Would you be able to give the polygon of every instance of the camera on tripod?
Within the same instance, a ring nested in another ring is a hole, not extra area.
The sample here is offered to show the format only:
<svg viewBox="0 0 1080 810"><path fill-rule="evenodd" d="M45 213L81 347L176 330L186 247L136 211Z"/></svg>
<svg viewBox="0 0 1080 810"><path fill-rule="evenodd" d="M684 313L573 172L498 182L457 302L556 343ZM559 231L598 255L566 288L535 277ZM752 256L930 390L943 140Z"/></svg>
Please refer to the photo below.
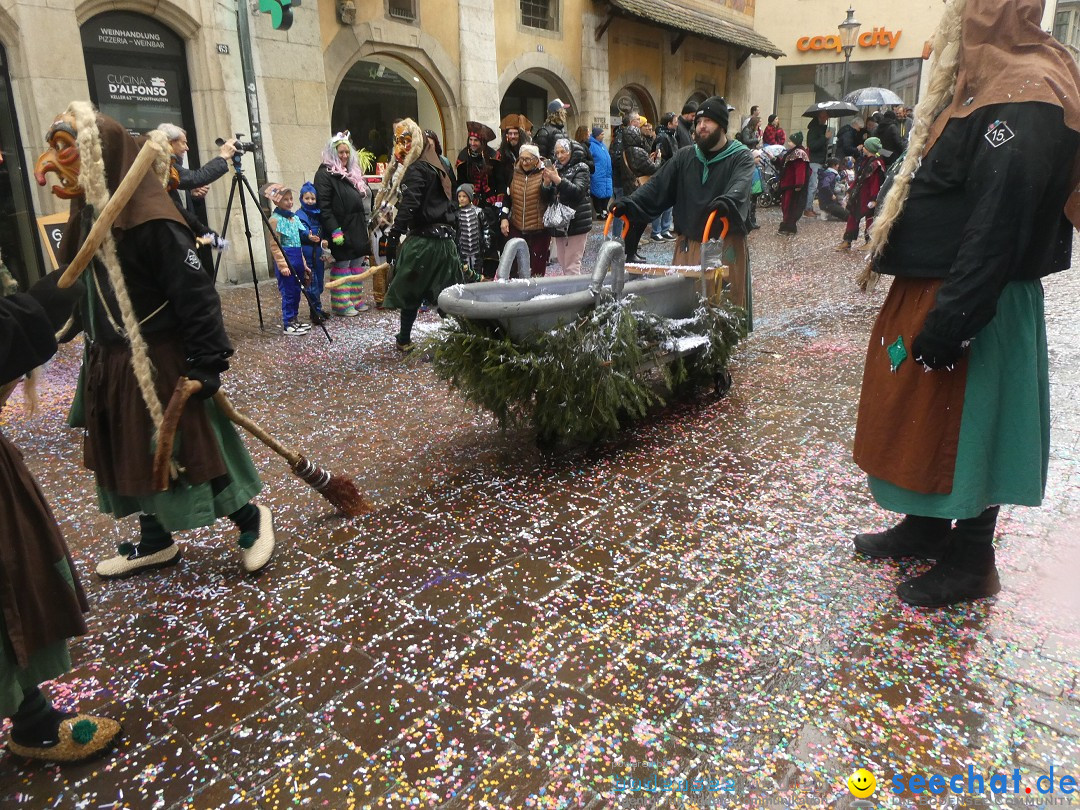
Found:
<svg viewBox="0 0 1080 810"><path fill-rule="evenodd" d="M239 171L241 166L241 162L244 154L256 152L258 147L254 142L244 141L244 135L240 133L236 133L232 142L236 151L232 156L232 160L235 168ZM223 138L217 138L214 143L219 146L223 146L226 142Z"/></svg>

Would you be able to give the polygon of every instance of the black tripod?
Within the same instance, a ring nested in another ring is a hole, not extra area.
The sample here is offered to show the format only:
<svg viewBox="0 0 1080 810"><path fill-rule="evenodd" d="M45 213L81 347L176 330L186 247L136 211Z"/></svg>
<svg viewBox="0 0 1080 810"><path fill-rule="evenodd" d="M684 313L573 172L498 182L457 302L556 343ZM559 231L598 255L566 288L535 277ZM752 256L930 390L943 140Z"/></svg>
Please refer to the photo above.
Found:
<svg viewBox="0 0 1080 810"><path fill-rule="evenodd" d="M264 226L278 247L284 260L300 284L300 288L312 311L317 313L320 308L305 284L302 271L292 267L276 233L272 227L257 195L248 182L242 167L243 151L238 151L232 156L233 172L232 181L220 237L225 240L230 220L231 209L239 187L239 198L244 226L252 280L255 290L260 326L264 329L264 323L251 239L251 233L244 191L248 193L255 205ZM332 339L323 323L318 323L328 342L332 343ZM219 252L215 265L215 279L218 272L222 257Z"/></svg>

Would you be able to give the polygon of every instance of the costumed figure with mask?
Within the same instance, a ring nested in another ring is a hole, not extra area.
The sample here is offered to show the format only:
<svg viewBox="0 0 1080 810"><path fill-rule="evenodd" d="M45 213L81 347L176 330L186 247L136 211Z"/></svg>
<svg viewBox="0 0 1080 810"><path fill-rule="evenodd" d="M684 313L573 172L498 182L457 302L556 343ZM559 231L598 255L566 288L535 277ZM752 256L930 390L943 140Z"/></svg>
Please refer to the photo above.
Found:
<svg viewBox="0 0 1080 810"><path fill-rule="evenodd" d="M777 233L786 234L796 234L798 221L802 216L808 204L810 176L813 170L808 152L803 148L803 132L794 132L785 144L786 150L778 160L780 170L779 189L781 193L781 206L783 217Z"/></svg>
<svg viewBox="0 0 1080 810"><path fill-rule="evenodd" d="M137 544L122 543L118 555L99 563L97 573L104 578L116 578L175 564L181 555L171 532L208 526L226 515L236 524L243 568L256 572L269 561L275 542L271 511L250 501L262 488L252 461L233 426L209 398L220 388L220 374L228 369L233 349L225 332L218 295L195 252L193 236L156 177L146 173L116 217L85 274L86 291L65 334L85 333L84 360L68 423L84 429L84 464L95 473L100 510L116 518L138 514L142 537ZM52 193L71 202L71 213L59 251L63 262L75 257L92 224L126 176L138 152L136 143L121 125L84 102L73 102L48 131L48 150L36 161L35 178L44 186L48 172L61 177ZM152 490L154 440L163 423L164 408L181 376L201 382L201 392L187 404L180 418L178 448L173 459L176 476L164 493Z"/></svg>
<svg viewBox="0 0 1080 810"><path fill-rule="evenodd" d="M474 188L474 201L483 208L489 208L496 205L501 198L502 190L497 188L496 153L488 144L496 136L488 126L475 122L468 122L469 126L467 146L459 152L456 163L456 185L469 184Z"/></svg>
<svg viewBox="0 0 1080 810"><path fill-rule="evenodd" d="M411 331L420 306L425 302L436 302L443 289L462 281L462 266L455 242L456 207L451 182L432 145L426 142L420 129L412 119L404 119L395 126L395 158L398 163L391 181L399 179L400 196L387 239L387 259L394 263L395 271L384 301L385 307L400 309L400 330L396 338L396 347L403 352L412 349Z"/></svg>
<svg viewBox="0 0 1080 810"><path fill-rule="evenodd" d="M895 277L870 336L854 443L854 459L868 476L870 492L881 507L906 517L887 531L857 535L854 548L870 557L934 559L933 568L898 585L899 599L916 606L937 607L990 596L1001 589L993 543L1000 504L1040 505L1047 481L1050 432L1048 357L1042 277L1070 267L1074 226L1080 226L1080 73L1071 54L1041 28L1043 0L949 0L932 43L935 60L904 159L881 204L871 241L873 270Z"/></svg>
<svg viewBox="0 0 1080 810"><path fill-rule="evenodd" d="M38 686L71 670L67 639L87 633L84 615L89 609L74 563L53 513L15 445L0 432L0 665L0 717L13 720L6 747L16 755L43 762L70 763L92 758L107 751L120 734L120 726L113 719L60 712ZM54 332L61 327L83 290L78 285L59 291L54 273L34 286L28 294L15 293L0 299L0 409L20 378L47 361L58 349Z"/></svg>

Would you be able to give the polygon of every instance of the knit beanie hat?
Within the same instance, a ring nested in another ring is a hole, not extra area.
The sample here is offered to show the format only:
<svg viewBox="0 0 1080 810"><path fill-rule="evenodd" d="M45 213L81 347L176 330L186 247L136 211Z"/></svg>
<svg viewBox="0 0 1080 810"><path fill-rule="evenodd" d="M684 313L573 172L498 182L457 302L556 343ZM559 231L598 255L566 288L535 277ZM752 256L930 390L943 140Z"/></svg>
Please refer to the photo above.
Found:
<svg viewBox="0 0 1080 810"><path fill-rule="evenodd" d="M603 133L605 127L599 126L592 126L591 133L592 137L597 138Z"/></svg>
<svg viewBox="0 0 1080 810"><path fill-rule="evenodd" d="M535 144L529 143L521 146L519 152L519 158L529 154L536 159L540 158L539 148Z"/></svg>
<svg viewBox="0 0 1080 810"><path fill-rule="evenodd" d="M697 112L698 108L698 103L693 101L689 101L682 107L682 115L692 114Z"/></svg>
<svg viewBox="0 0 1080 810"><path fill-rule="evenodd" d="M457 193L465 192L471 200L475 194L473 185L467 183L463 183L457 187L456 192Z"/></svg>
<svg viewBox="0 0 1080 810"><path fill-rule="evenodd" d="M714 121L726 130L729 123L729 111L727 102L720 96L713 96L701 103L696 112L695 120L702 117L706 117Z"/></svg>
<svg viewBox="0 0 1080 810"><path fill-rule="evenodd" d="M793 144L797 147L802 147L804 141L804 137L802 131L791 134L789 137Z"/></svg>
<svg viewBox="0 0 1080 810"><path fill-rule="evenodd" d="M876 155L881 151L882 145L881 140L876 137L871 137L866 139L863 145L865 150L870 153Z"/></svg>

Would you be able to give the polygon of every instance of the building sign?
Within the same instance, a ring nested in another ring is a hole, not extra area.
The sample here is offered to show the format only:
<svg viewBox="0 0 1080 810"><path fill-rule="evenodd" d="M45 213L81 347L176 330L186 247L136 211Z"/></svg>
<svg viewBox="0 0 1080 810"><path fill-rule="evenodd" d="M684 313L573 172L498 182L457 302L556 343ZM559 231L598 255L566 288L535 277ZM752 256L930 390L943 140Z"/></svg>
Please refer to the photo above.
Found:
<svg viewBox="0 0 1080 810"><path fill-rule="evenodd" d="M178 37L168 29L149 18L139 15L122 12L113 12L106 15L101 15L82 27L81 33L84 48L98 49L152 55L183 56Z"/></svg>
<svg viewBox="0 0 1080 810"><path fill-rule="evenodd" d="M54 270L59 268L58 257L60 243L63 237L66 224L69 218L69 213L56 214L38 217L37 222L43 243Z"/></svg>
<svg viewBox="0 0 1080 810"><path fill-rule="evenodd" d="M177 101L177 76L174 71L155 69L149 70L103 65L94 65L94 77L99 105L140 103L175 106Z"/></svg>
<svg viewBox="0 0 1080 810"><path fill-rule="evenodd" d="M899 40L903 29L894 32L882 27L876 27L860 34L857 40L858 46L862 48L887 47L890 51L894 49ZM834 50L838 53L842 53L842 45L840 37L836 34L829 35L805 36L798 39L796 45L798 51L803 52L811 51Z"/></svg>

